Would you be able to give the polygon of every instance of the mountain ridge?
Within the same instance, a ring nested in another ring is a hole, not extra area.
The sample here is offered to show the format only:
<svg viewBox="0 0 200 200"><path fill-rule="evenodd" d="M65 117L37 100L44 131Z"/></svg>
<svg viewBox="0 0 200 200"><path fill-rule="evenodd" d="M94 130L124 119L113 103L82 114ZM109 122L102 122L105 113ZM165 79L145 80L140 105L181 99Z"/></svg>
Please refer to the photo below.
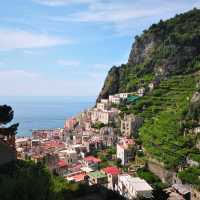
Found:
<svg viewBox="0 0 200 200"><path fill-rule="evenodd" d="M106 78L102 89L97 99L98 102L102 98L106 98L112 93L136 91L140 85L144 85L157 78L164 78L175 75L189 73L196 71L198 67L197 65L200 60L200 46L198 45L200 42L200 10L196 8L183 14L177 15L175 17L165 21L160 20L158 24L151 25L149 29L144 31L141 36L136 36L129 57L127 64L123 64L120 66L114 66L110 69Z"/></svg>

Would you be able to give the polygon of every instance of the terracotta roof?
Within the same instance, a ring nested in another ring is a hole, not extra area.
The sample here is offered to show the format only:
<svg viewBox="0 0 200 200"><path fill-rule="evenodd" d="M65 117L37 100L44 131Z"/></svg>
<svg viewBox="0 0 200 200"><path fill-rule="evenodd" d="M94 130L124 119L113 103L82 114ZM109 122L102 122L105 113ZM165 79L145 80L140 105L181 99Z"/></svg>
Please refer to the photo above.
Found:
<svg viewBox="0 0 200 200"><path fill-rule="evenodd" d="M133 139L129 139L125 138L121 140L118 145L122 148L125 149L126 149L130 146L129 145L131 146L135 144L135 141Z"/></svg>
<svg viewBox="0 0 200 200"><path fill-rule="evenodd" d="M83 159L88 162L97 163L101 162L101 160L93 156L88 156Z"/></svg>
<svg viewBox="0 0 200 200"><path fill-rule="evenodd" d="M72 179L73 177L74 181L79 182L79 181L83 181L86 175L86 174L87 173L83 172L79 174L77 174L71 177Z"/></svg>
<svg viewBox="0 0 200 200"><path fill-rule="evenodd" d="M115 175L121 174L120 173L120 169L114 166L111 166L104 168L101 170L108 174Z"/></svg>
<svg viewBox="0 0 200 200"><path fill-rule="evenodd" d="M48 141L43 144L43 148L45 149L56 148L61 148L65 146L62 142L58 141L50 140L52 141Z"/></svg>
<svg viewBox="0 0 200 200"><path fill-rule="evenodd" d="M65 160L59 160L58 163L57 163L60 168L68 167L67 166L67 162L66 164Z"/></svg>

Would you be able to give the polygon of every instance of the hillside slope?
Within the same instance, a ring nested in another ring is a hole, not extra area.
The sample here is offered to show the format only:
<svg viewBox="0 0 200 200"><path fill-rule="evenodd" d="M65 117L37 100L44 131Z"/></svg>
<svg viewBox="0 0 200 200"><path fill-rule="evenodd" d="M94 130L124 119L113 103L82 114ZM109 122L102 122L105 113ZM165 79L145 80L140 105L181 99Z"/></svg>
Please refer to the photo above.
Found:
<svg viewBox="0 0 200 200"><path fill-rule="evenodd" d="M129 58L128 63L120 66L111 68L109 72L97 101L102 98L106 98L111 94L123 92L133 92L142 87L146 88L146 94L135 102L120 106L122 113L127 114L133 113L144 118L144 122L138 133L138 139L142 144L144 148L147 160L155 160L160 163L163 167L177 172L181 169L185 168L187 170L180 172L180 177L186 182L191 183L192 179L190 177L191 171L195 171L194 175L197 180L200 173L200 144L200 136L198 129L200 126L200 62L200 10L194 9L186 13L178 15L171 19L154 24L139 37L137 36L133 45ZM154 80L159 80L159 84L152 91L148 90L148 84ZM194 169L189 169L188 159L196 162ZM194 183L200 188L200 182Z"/></svg>
<svg viewBox="0 0 200 200"><path fill-rule="evenodd" d="M139 87L143 85L145 86L149 81L155 79L155 77L169 77L173 75L184 74L190 73L195 71L199 68L200 54L200 10L195 9L186 13L178 15L173 18L166 21L161 20L158 24L154 24L147 30L145 30L141 36L136 36L134 44L133 44L127 64L122 65L118 67L114 66L109 72L99 96L98 99L103 98L107 98L109 94L115 94L113 93L135 91Z"/></svg>

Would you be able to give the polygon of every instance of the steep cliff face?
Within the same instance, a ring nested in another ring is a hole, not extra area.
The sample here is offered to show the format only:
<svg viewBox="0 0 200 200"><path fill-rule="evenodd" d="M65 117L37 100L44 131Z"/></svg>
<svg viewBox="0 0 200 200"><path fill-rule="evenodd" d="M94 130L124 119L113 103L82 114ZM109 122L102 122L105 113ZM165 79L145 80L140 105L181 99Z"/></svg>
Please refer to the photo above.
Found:
<svg viewBox="0 0 200 200"><path fill-rule="evenodd" d="M131 65L137 65L145 62L146 60L151 59L152 54L157 45L161 42L159 36L153 33L148 35L146 34L140 37L142 38L138 37L134 38L136 39L135 43L133 43L131 51L129 56L128 63Z"/></svg>
<svg viewBox="0 0 200 200"><path fill-rule="evenodd" d="M119 88L119 68L114 66L114 67L111 68L105 81L104 85L100 94L98 98L98 102L101 98L107 98L110 94L114 94L118 92Z"/></svg>
<svg viewBox="0 0 200 200"><path fill-rule="evenodd" d="M165 21L161 20L158 24L154 24L139 37L137 35L133 44L127 64L117 67L113 67L108 74L101 92L98 98L98 100L102 97L107 98L109 94L117 93L118 92L135 91L143 82L147 82L158 77L168 77L173 75L186 74L198 70L200 59L200 10L196 9L177 16L169 20Z"/></svg>

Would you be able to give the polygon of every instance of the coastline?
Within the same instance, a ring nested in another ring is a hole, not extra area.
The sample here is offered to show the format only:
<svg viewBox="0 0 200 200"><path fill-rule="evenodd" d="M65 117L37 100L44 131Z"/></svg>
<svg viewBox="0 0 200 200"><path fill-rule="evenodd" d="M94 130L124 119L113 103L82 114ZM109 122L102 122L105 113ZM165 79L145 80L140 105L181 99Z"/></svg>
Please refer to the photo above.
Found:
<svg viewBox="0 0 200 200"><path fill-rule="evenodd" d="M17 136L24 137L31 136L31 129L50 129L63 128L65 120L71 117L75 116L94 105L95 99L97 97L56 97L52 98L48 97L2 97L0 100L0 104L6 104L11 106L15 112L14 117L13 123L20 123Z"/></svg>

